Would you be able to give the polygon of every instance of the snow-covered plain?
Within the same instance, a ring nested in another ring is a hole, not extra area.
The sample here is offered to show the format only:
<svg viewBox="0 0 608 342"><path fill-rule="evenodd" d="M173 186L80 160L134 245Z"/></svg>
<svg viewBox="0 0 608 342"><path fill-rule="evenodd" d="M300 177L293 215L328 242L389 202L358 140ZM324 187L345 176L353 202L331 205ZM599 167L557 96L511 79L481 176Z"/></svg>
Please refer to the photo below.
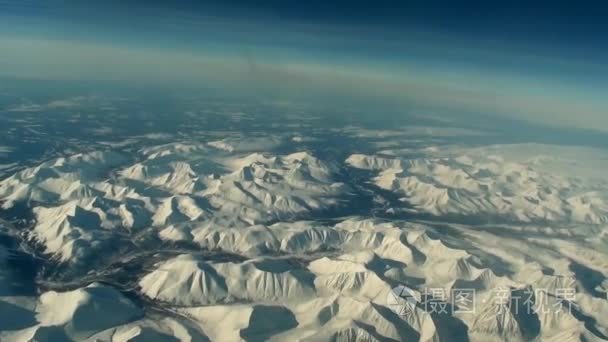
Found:
<svg viewBox="0 0 608 342"><path fill-rule="evenodd" d="M143 147L134 153L108 150L65 156L18 172L0 181L0 198L3 212L23 211L30 218L18 228L28 252L44 261L35 280L39 293L15 293L14 250L0 245L0 341L545 341L599 341L608 339L608 194L608 157L599 150L528 144L468 148L451 146L401 150L386 150L365 154L352 153L343 160L322 158L309 151L278 153L263 150L277 145L275 140L250 145L228 139L205 142L183 142ZM413 305L394 295L397 287L406 286L416 298ZM458 291L471 290L475 310L465 310ZM370 206L361 211L362 201Z"/></svg>

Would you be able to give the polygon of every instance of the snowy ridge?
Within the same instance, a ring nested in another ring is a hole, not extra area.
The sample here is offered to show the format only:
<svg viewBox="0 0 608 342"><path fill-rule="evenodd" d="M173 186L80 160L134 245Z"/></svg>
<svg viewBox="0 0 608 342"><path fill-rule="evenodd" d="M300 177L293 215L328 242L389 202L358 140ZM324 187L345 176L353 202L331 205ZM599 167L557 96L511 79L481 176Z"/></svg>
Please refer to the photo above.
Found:
<svg viewBox="0 0 608 342"><path fill-rule="evenodd" d="M544 159L540 156L525 160L510 161L495 155L478 153L474 154L431 156L424 158L406 159L368 155L352 155L346 160L347 164L357 168L374 171L378 173L371 181L380 188L392 191L412 208L394 208L398 210L408 210L438 216L485 217L492 219L502 219L514 222L574 222L592 224L603 224L608 222L608 188L605 183L598 183L593 179L580 179L577 173L566 175L547 172L547 167L541 166ZM600 191L597 186L603 186Z"/></svg>
<svg viewBox="0 0 608 342"><path fill-rule="evenodd" d="M112 152L94 153L53 160L36 167L24 170L0 182L0 199L4 208L10 208L17 202L31 202L36 224L29 234L30 238L41 244L46 252L58 260L78 264L106 244L125 240L125 234L133 234L144 228L166 229L161 236L166 236L168 229L186 224L208 225L210 221L227 227L248 225L320 212L344 205L344 198L349 189L345 184L336 181L337 166L326 163L305 152L281 156L273 156L256 153L244 156L235 156L222 154L203 145L177 143L142 149L139 153L143 161L129 165L129 158ZM154 231L143 233L157 235Z"/></svg>

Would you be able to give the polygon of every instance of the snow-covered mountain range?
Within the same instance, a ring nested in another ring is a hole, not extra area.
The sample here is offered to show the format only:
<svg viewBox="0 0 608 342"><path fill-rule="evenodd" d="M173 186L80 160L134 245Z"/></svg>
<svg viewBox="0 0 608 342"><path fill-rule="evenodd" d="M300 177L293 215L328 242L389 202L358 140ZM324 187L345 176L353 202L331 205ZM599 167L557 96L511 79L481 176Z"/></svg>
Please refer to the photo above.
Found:
<svg viewBox="0 0 608 342"><path fill-rule="evenodd" d="M407 341L598 341L608 339L608 225L608 183L601 173L584 174L566 157L555 159L555 147L532 145L502 146L480 149L453 148L412 151L384 150L374 154L352 154L344 160L323 159L308 151L280 154L234 148L227 143L178 143L144 147L133 154L106 150L54 159L18 172L0 181L0 197L3 213L20 213L29 220L10 223L30 254L41 260L34 281L37 293L16 293L10 282L24 277L7 265L16 261L16 249L0 246L0 341ZM465 310L458 291L468 290L475 310ZM415 298L411 303L394 294L399 286L406 286ZM361 202L370 203L365 216L360 209Z"/></svg>

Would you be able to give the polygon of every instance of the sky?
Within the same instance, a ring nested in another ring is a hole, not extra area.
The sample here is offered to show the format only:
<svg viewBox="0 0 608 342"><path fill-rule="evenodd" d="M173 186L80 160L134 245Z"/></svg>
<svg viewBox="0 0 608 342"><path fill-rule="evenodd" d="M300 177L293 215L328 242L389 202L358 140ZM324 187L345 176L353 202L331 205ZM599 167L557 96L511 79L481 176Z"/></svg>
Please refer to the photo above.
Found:
<svg viewBox="0 0 608 342"><path fill-rule="evenodd" d="M327 1L318 0L302 1L271 0L251 1L146 1L0 0L0 75L36 79L116 80L151 85L212 86L236 93L264 89L264 93L289 98L303 95L333 94L338 98L368 98L405 106L419 106L441 111L469 111L504 116L550 125L608 131L608 102L603 94L608 87L608 22L608 6L600 2L490 1Z"/></svg>

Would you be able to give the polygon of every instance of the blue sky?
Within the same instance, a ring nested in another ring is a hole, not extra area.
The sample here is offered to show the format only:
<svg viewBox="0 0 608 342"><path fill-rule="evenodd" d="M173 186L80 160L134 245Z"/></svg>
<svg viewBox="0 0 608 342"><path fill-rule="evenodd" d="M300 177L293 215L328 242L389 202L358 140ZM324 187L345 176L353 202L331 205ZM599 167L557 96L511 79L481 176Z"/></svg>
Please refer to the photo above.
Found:
<svg viewBox="0 0 608 342"><path fill-rule="evenodd" d="M0 45L5 51L0 57L0 75L34 78L81 79L114 79L152 84L172 82L193 85L210 82L229 91L244 91L248 87L263 85L285 96L324 88L355 97L371 96L440 109L483 112L556 125L608 130L607 105L603 89L608 89L608 55L606 49L608 5L589 2L533 2L513 1L501 3L492 1L453 2L425 1L268 1L75 1L71 0L25 1L0 0Z"/></svg>

